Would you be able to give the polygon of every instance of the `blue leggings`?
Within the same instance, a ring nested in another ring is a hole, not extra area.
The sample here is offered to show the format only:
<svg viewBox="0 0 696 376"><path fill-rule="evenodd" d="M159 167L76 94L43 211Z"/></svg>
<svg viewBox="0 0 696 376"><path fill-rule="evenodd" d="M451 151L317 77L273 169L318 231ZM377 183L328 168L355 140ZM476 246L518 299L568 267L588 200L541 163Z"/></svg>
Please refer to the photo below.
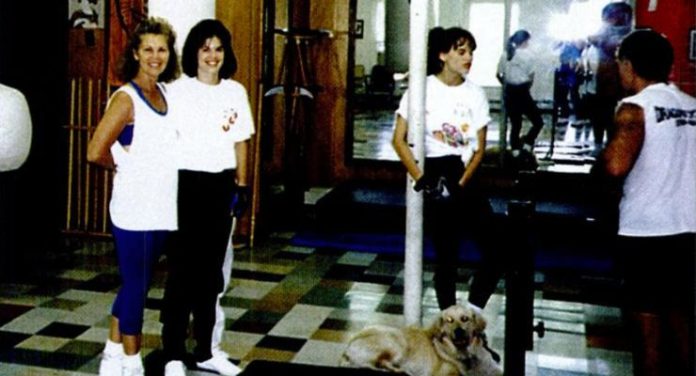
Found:
<svg viewBox="0 0 696 376"><path fill-rule="evenodd" d="M147 294L149 287L154 266L163 251L166 239L170 233L169 231L131 231L112 226L112 232L114 237L115 245L122 285L112 307L112 315L119 320L119 329L122 335L137 335L141 333L143 324L143 316Z"/></svg>

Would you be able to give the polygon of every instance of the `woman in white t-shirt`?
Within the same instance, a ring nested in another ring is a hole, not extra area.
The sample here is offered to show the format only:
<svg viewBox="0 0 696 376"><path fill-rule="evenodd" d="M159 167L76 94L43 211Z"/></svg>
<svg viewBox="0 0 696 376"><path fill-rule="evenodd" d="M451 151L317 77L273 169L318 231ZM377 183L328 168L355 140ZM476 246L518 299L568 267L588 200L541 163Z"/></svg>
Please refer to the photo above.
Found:
<svg viewBox="0 0 696 376"><path fill-rule="evenodd" d="M532 151L536 139L544 125L541 113L532 97L530 92L534 79L534 66L533 57L528 48L531 35L527 30L518 30L508 38L506 50L499 62L497 73L498 80L503 84L505 109L511 125L510 134L510 145L514 157L520 154L520 150ZM532 124L532 128L521 138L520 134L522 129L522 115L527 117Z"/></svg>
<svg viewBox="0 0 696 376"><path fill-rule="evenodd" d="M414 189L425 193L424 229L434 245L436 267L434 279L439 307L444 309L456 303L456 285L460 246L463 233L474 239L482 255L481 267L475 277L469 293L469 303L483 309L493 291L502 273L492 254L494 249L491 220L492 214L491 206L478 187L475 174L483 158L486 144L487 125L491 121L488 102L484 91L465 77L470 69L476 44L474 37L469 31L455 27L447 29L436 27L430 31L428 39L428 74L426 83L425 124L425 168L417 163L407 141L408 125L407 120L408 90L404 95L396 112L396 120L392 143L401 161L416 182Z"/></svg>
<svg viewBox="0 0 696 376"><path fill-rule="evenodd" d="M232 47L230 33L220 21L208 19L199 22L191 29L184 44L182 55L182 68L186 75L169 86L172 108L173 124L179 133L178 152L179 177L178 204L179 228L168 254L168 277L165 288L161 320L163 324L162 335L163 348L166 360L165 376L185 375L186 340L188 336L189 316L193 315L195 346L194 355L198 368L214 371L222 375L236 375L241 371L219 347L223 327L213 336L220 297L229 278L231 262L223 272L223 262L226 256L231 257L232 250L228 246L232 224L233 196L239 197L233 215L240 216L243 203L248 202L247 175L247 159L248 141L253 133L253 121L246 90L240 83L231 79L237 68L236 58ZM224 324L224 316L219 321Z"/></svg>

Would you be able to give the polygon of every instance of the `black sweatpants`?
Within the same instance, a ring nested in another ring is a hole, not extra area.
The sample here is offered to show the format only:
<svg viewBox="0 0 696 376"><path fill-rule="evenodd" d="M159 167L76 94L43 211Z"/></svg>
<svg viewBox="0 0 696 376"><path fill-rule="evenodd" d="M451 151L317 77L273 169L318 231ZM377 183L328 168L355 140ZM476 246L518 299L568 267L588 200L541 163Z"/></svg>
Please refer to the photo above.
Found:
<svg viewBox="0 0 696 376"><path fill-rule="evenodd" d="M541 113L530 93L531 84L528 83L519 85L505 85L504 97L506 110L511 123L510 136L510 145L512 149L519 149L526 143L533 146L538 136L544 125ZM522 126L523 115L527 117L532 124L532 127L524 137L520 137Z"/></svg>
<svg viewBox="0 0 696 376"><path fill-rule="evenodd" d="M186 353L186 342L189 317L193 313L193 335L196 341L194 356L199 363L211 357L211 339L215 318L215 310L216 300L223 287L222 266L231 228L231 205L235 184L235 171L231 170L215 173L181 170L179 174L178 205L178 219L179 229L172 238L172 243L167 251L168 275L165 290L161 316L163 349L167 360L183 360Z"/></svg>
<svg viewBox="0 0 696 376"><path fill-rule="evenodd" d="M448 157L427 158L425 166L426 173L445 177L450 197L443 200L426 199L424 207L424 225L425 235L430 237L435 250L435 269L434 282L439 308L444 309L456 303L456 289L457 271L459 264L459 249L463 238L470 238L481 252L481 260L469 290L469 302L479 307L483 308L494 291L505 268L497 254L501 251L495 240L502 236L494 227L491 205L480 189L475 178L463 188L457 184L464 171L464 166L459 156L446 156Z"/></svg>

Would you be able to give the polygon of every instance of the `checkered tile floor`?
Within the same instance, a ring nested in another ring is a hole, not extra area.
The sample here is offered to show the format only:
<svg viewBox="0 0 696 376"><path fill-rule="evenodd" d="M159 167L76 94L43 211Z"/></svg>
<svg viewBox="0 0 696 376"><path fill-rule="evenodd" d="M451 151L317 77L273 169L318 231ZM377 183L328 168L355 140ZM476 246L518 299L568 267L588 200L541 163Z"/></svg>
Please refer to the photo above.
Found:
<svg viewBox="0 0 696 376"><path fill-rule="evenodd" d="M400 259L389 256L329 249L302 248L290 245L291 233L275 233L253 249L236 251L231 285L223 301L227 319L224 348L242 368L255 359L321 365L335 365L350 335L368 324L378 323L396 325L402 323L403 265ZM99 358L108 330L108 314L119 283L112 245L107 241L92 241L83 243L68 255L59 269L42 271L39 283L0 284L0 375L93 375L97 373ZM619 311L611 302L611 293L600 279L536 273L537 289L535 296L535 320L543 320L547 329L545 337L534 341L534 349L526 354L526 375L631 375L631 356L628 350L628 341L620 324ZM165 274L164 265L160 262L147 303L143 340L143 351L148 375L159 375L162 369L159 312ZM504 283L485 309L491 346L503 355L505 310ZM423 305L424 323L428 324L437 313L437 305L431 283L432 274L426 264ZM460 299L465 302L470 271L461 268ZM212 375L201 371L189 371L189 375Z"/></svg>

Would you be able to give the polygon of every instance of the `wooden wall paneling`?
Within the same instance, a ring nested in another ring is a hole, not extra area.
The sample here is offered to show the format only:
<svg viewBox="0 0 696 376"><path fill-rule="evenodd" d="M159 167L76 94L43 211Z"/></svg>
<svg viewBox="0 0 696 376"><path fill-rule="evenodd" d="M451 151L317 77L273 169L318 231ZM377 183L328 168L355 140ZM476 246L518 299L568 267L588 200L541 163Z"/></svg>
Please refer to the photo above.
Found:
<svg viewBox="0 0 696 376"><path fill-rule="evenodd" d="M320 48L321 53L316 57L315 62L319 83L323 89L318 98L315 125L316 132L314 136L317 144L314 152L316 157L311 168L318 170L312 177L315 184L333 186L348 180L395 181L406 177L401 163L387 162L366 162L356 163L348 159L347 151L350 146L346 144L352 140L346 134L353 127L348 122L347 111L350 111L348 93L349 86L348 71L352 65L349 61L350 25L351 0L315 0L312 4L310 16L311 28L326 28L334 31L334 38L324 41Z"/></svg>
<svg viewBox="0 0 696 376"><path fill-rule="evenodd" d="M281 95L277 95L267 99L271 108L272 117L268 120L271 131L265 142L267 142L264 149L266 162L264 171L270 180L277 180L282 173L283 161L283 156L285 152L285 121L284 119L285 97ZM278 34L273 34L273 56L274 60L273 75L273 84L282 84L284 79L281 75L281 68L285 46L285 38ZM275 16L274 25L275 29L283 29L289 27L288 20L288 7L289 5L287 0L275 1Z"/></svg>
<svg viewBox="0 0 696 376"><path fill-rule="evenodd" d="M248 93L252 108L256 108L261 72L262 34L262 22L263 12L261 0L217 0L216 5L216 16L231 32L233 46L238 63L238 70L233 78L243 84Z"/></svg>
<svg viewBox="0 0 696 376"><path fill-rule="evenodd" d="M105 66L105 34L104 29L92 29L70 28L68 36L68 73L69 77L87 77L95 79L103 78Z"/></svg>
<svg viewBox="0 0 696 376"><path fill-rule="evenodd" d="M253 115L259 112L262 104L259 100L261 88L261 78L263 38L263 0L217 0L216 5L216 16L231 32L233 46L238 64L238 70L233 78L241 83L247 90ZM237 223L237 234L248 239L251 233L250 211ZM252 139L249 155L247 168L249 172L249 182L251 186L258 177L253 172L255 149L260 146ZM260 124L255 124L257 131Z"/></svg>
<svg viewBox="0 0 696 376"><path fill-rule="evenodd" d="M345 146L347 72L348 58L348 40L350 0L325 0L321 1L312 1L310 9L310 29L331 29L332 37L319 40L313 47L311 58L316 79L320 89L315 105L316 110L312 125L311 144L309 148L311 157L310 162L310 183L317 185L332 185L342 180L345 173Z"/></svg>
<svg viewBox="0 0 696 376"><path fill-rule="evenodd" d="M133 31L140 21L147 16L147 10L145 0L119 0L118 3L114 0L109 0L109 15L108 56L107 78L109 85L116 86L120 86L123 84L118 77L118 69L119 61L128 43L128 32Z"/></svg>

